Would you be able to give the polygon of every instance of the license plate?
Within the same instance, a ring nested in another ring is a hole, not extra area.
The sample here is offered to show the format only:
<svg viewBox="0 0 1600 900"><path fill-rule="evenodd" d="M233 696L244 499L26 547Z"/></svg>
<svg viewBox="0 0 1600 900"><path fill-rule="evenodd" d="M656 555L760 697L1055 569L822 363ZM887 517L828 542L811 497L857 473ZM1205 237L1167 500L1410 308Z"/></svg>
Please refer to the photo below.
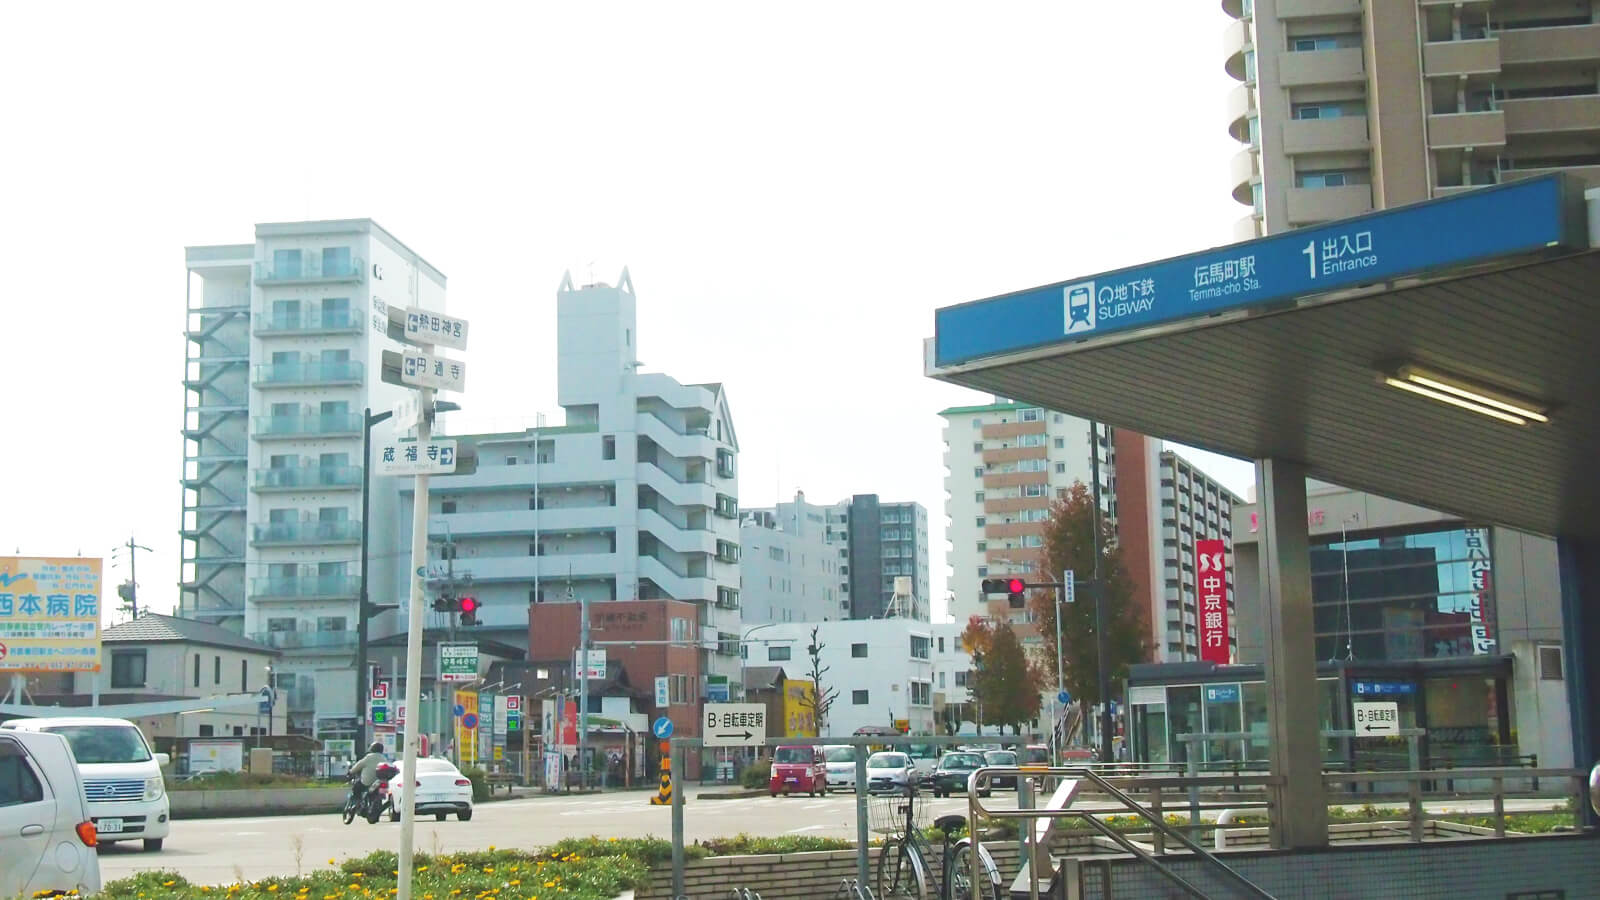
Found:
<svg viewBox="0 0 1600 900"><path fill-rule="evenodd" d="M419 794L419 802L438 802L447 800L447 795L440 793Z"/></svg>
<svg viewBox="0 0 1600 900"><path fill-rule="evenodd" d="M123 821L119 818L102 818L95 822L97 832L103 834L108 834L121 833L123 830Z"/></svg>

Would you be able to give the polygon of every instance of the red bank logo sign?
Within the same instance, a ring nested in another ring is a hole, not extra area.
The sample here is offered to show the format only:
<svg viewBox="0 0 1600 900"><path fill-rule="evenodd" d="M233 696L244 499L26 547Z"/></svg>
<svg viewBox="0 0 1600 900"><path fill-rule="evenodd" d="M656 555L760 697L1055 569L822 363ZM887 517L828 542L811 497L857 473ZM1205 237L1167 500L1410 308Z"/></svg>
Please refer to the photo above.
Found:
<svg viewBox="0 0 1600 900"><path fill-rule="evenodd" d="M1197 573L1200 613L1200 643L1202 660L1225 664L1231 663L1227 594L1227 574L1224 541L1219 539L1196 540Z"/></svg>

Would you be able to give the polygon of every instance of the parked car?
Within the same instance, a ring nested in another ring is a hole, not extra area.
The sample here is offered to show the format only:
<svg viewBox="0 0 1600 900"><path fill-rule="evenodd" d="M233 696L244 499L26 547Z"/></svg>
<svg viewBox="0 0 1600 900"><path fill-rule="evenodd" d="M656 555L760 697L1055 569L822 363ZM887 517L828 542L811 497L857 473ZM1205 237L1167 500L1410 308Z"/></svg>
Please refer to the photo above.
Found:
<svg viewBox="0 0 1600 900"><path fill-rule="evenodd" d="M99 844L142 839L145 851L159 851L170 831L169 801L165 791L162 769L170 763L167 753L154 753L140 730L132 723L124 719L84 717L55 717L12 720L0 725L2 729L59 734L68 741L79 770Z"/></svg>
<svg viewBox="0 0 1600 900"><path fill-rule="evenodd" d="M438 821L443 821L452 813L461 821L469 821L473 816L472 783L450 761L440 758L423 758L416 761L416 778L408 778L403 768L388 784L390 821L399 821L404 802L403 793L408 788L416 790L416 812L418 816L433 813Z"/></svg>
<svg viewBox="0 0 1600 900"><path fill-rule="evenodd" d="M73 892L84 895L100 891L101 878L96 849L97 840L80 774L67 739L58 735L16 730L0 733L0 897L28 897Z"/></svg>
<svg viewBox="0 0 1600 900"><path fill-rule="evenodd" d="M1025 746L1021 754L1021 764L1027 766L1049 766L1051 762L1051 755L1048 746L1041 744L1033 744Z"/></svg>
<svg viewBox="0 0 1600 900"><path fill-rule="evenodd" d="M875 792L908 791L913 785L915 767L911 760L905 753L896 751L881 751L871 755L867 762L869 790Z"/></svg>
<svg viewBox="0 0 1600 900"><path fill-rule="evenodd" d="M984 757L976 753L952 752L944 755L940 760L933 776L933 790L936 797L948 796L955 791L967 792L969 785L969 780L972 773L984 765ZM989 788L978 792L980 797L987 797L992 792Z"/></svg>
<svg viewBox="0 0 1600 900"><path fill-rule="evenodd" d="M905 751L912 761L916 769L916 779L919 786L930 784L942 752L940 747L930 744L911 744L906 747Z"/></svg>
<svg viewBox="0 0 1600 900"><path fill-rule="evenodd" d="M783 794L805 792L812 796L827 793L827 774L824 757L820 747L810 746L779 746L775 749L769 777L769 794L773 797Z"/></svg>
<svg viewBox="0 0 1600 900"><path fill-rule="evenodd" d="M827 785L829 789L854 791L856 782L856 770L857 748L850 745L831 745L823 747Z"/></svg>
<svg viewBox="0 0 1600 900"><path fill-rule="evenodd" d="M990 766L1015 767L1019 765L1017 752L1007 750L990 750L983 753L985 765ZM1015 790L1017 785L1016 775L991 775L990 783L993 788L998 789L1002 788Z"/></svg>

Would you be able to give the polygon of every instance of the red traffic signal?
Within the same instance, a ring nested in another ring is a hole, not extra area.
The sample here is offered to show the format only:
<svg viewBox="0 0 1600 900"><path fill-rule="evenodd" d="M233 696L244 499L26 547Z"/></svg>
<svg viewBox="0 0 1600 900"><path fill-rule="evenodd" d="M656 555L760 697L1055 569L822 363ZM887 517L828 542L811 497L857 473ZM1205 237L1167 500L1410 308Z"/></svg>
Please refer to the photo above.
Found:
<svg viewBox="0 0 1600 900"><path fill-rule="evenodd" d="M459 625L464 626L475 626L477 622L477 613L482 605L474 597L466 596L460 598L457 602L457 607L459 614Z"/></svg>
<svg viewBox="0 0 1600 900"><path fill-rule="evenodd" d="M474 598L469 596L460 598L459 603L459 611L463 613L472 613L477 611L479 607L479 602Z"/></svg>
<svg viewBox="0 0 1600 900"><path fill-rule="evenodd" d="M1010 578L1007 584L1007 592L1011 594L1022 594L1026 589L1026 584L1021 578Z"/></svg>

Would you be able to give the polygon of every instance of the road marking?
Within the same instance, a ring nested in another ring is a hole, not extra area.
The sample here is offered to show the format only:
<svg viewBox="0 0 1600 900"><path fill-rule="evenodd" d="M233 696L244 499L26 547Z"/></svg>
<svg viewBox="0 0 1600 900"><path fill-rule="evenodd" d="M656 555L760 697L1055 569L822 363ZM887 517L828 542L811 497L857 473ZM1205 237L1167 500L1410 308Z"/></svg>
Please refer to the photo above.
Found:
<svg viewBox="0 0 1600 900"><path fill-rule="evenodd" d="M786 834L797 834L810 831L823 829L828 826L819 824L815 825L804 826L787 831Z"/></svg>

